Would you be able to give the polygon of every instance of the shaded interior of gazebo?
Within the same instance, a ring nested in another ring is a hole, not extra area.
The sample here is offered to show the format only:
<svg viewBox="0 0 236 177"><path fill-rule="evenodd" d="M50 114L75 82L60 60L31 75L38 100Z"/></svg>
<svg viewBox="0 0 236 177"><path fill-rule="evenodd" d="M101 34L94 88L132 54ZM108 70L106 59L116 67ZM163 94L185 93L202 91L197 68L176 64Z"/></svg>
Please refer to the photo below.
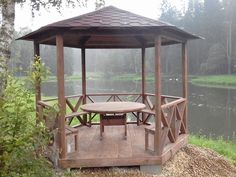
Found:
<svg viewBox="0 0 236 177"><path fill-rule="evenodd" d="M184 31L172 25L137 15L111 6L96 11L73 18L57 22L43 27L19 39L34 41L34 54L40 56L40 44L55 45L57 50L57 65L58 103L60 107L60 113L58 116L57 132L55 137L56 147L59 157L55 158L60 167L65 168L112 166L156 165L165 163L172 156L183 146L187 144L188 132L187 118L188 116L187 97L188 93L187 84L187 41L193 39L198 39L199 37ZM95 94L86 92L86 50L92 48L96 49L133 48L137 48L141 50L140 60L142 61L142 84L141 93L117 93ZM133 122L128 122L128 133L127 140L122 139L120 135L123 130L122 126L106 127L106 134L102 142L99 138L99 124L93 122L90 124L88 116L79 110L81 105L94 101L96 97L107 98L102 101L123 101L128 96L133 96L133 101L146 104L146 109L141 112L141 116L134 112L133 115L140 119L140 126ZM178 96L162 95L161 86L161 46L173 44L181 44L182 48L181 52L182 56L182 95ZM82 95L65 96L64 63L64 47L81 48L82 74ZM150 47L155 47L155 55L153 56L155 61L155 93L147 93L145 87L145 49ZM49 107L54 99L46 100L41 100L41 90L39 85L36 92L36 98L37 110L41 116L45 107ZM68 121L77 117L81 124L71 130L71 134L67 132ZM78 144L77 151L71 150L69 142L69 139L75 135L74 131L79 138L71 143ZM156 120L150 126L149 119L152 115ZM67 113L68 108L72 111ZM77 100L73 103L71 99Z"/></svg>

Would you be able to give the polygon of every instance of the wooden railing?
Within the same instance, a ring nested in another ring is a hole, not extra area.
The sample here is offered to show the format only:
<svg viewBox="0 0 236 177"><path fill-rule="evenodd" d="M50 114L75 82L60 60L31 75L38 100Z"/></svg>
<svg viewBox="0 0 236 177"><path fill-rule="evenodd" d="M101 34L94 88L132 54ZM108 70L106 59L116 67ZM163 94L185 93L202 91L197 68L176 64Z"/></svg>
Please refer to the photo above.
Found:
<svg viewBox="0 0 236 177"><path fill-rule="evenodd" d="M163 150L164 146L168 143L175 143L179 135L187 133L186 114L186 99L181 97L165 95L161 95L161 100L162 104L161 109L161 149ZM87 94L86 96L78 95L69 96L65 97L66 104L67 108L67 115L72 113L81 111L80 107L84 102L88 103L117 101L121 102L124 101L141 102L146 105L146 109L150 111L150 113L144 114L141 121L145 124L149 121L150 117L154 118L153 123L155 120L155 103L154 105L155 98L155 94L147 93L144 95L137 93L98 93L96 94ZM43 118L43 109L50 107L56 102L57 98L52 99L48 99L43 101L38 101L38 107L39 113ZM79 126L87 125L87 119L82 119L81 117L77 117L79 121ZM137 113L131 113L137 118L138 118ZM91 116L93 118L97 115L95 114Z"/></svg>
<svg viewBox="0 0 236 177"><path fill-rule="evenodd" d="M186 99L184 98L180 98L167 96L166 98L168 99L174 100L166 103L161 106L161 120L162 124L161 133L161 150L163 150L164 146L168 143L175 143L179 135L187 133L186 120Z"/></svg>
<svg viewBox="0 0 236 177"><path fill-rule="evenodd" d="M175 96L163 95L161 97L162 106L161 107L161 143L160 147L162 152L164 148L168 143L175 143L179 136L179 135L188 133L187 132L186 113L186 106L187 102L185 98ZM151 115L154 116L155 118L155 105L153 100L155 99L155 95L147 93L144 98L144 102L146 106L150 111ZM146 117L151 116L147 114L146 114ZM144 118L144 123L145 121L145 116Z"/></svg>
<svg viewBox="0 0 236 177"><path fill-rule="evenodd" d="M82 105L84 97L81 95L73 95L71 96L67 96L65 97L66 107L66 116L72 113L79 112L79 107ZM41 101L39 101L37 106L39 111L39 116L41 120L42 118L46 120L50 118L46 115L44 110L48 108L50 109L51 108L56 104L57 104L57 98L51 98L53 99L48 99ZM79 116L75 116L78 120L79 121L78 125L84 125L86 124L86 120L84 120ZM68 124L72 124L71 123L74 118L74 116L68 120L64 120L68 122ZM58 106L60 107L59 104Z"/></svg>
<svg viewBox="0 0 236 177"><path fill-rule="evenodd" d="M88 94L86 95L87 101L92 103L97 102L104 101L102 102L118 101L122 102L123 101L142 102L141 98L141 94L137 93L98 93L96 94ZM97 100L94 99L97 98ZM99 98L101 99L98 99Z"/></svg>

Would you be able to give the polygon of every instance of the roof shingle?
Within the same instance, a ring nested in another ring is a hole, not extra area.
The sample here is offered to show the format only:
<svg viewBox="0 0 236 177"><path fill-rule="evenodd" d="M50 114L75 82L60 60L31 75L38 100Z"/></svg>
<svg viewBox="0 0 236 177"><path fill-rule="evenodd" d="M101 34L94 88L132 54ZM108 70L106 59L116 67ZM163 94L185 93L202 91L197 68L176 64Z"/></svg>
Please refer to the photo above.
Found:
<svg viewBox="0 0 236 177"><path fill-rule="evenodd" d="M112 6L108 6L96 11L72 18L64 20L48 25L46 26L49 27L100 27L112 27L110 26L117 27L126 27L147 26L172 26L172 25L159 21L144 17Z"/></svg>
<svg viewBox="0 0 236 177"><path fill-rule="evenodd" d="M41 44L56 45L55 36L57 33L63 34L64 42L64 46L82 48L80 47L91 48L139 48L143 46L150 47L154 47L154 35L163 35L162 45L167 45L174 44L191 39L195 39L200 38L193 34L189 33L170 24L138 15L112 6L108 6L96 11L95 11L82 15L72 18L56 22L45 26L35 31L18 39L29 40L34 40L40 42Z"/></svg>

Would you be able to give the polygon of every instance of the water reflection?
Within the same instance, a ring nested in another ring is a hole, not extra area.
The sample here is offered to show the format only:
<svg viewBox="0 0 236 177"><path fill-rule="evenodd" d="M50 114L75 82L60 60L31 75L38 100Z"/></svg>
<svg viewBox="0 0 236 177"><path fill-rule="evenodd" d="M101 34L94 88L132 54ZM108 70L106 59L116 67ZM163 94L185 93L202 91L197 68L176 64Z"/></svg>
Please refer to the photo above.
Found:
<svg viewBox="0 0 236 177"><path fill-rule="evenodd" d="M232 138L233 132L236 132L236 106L236 89L216 88L212 88L202 87L196 86L189 84L189 126L190 132L197 133L201 133L205 135L218 136L223 136L226 138ZM90 93L137 93L141 91L141 82L137 81L120 81L104 80L102 81L87 81L87 92ZM162 94L181 96L182 91L181 88L181 83L175 80L162 81ZM65 84L66 95L81 94L81 81L70 81ZM45 96L57 96L57 83L47 83L42 86L42 91ZM154 93L155 87L153 82L147 82L147 92Z"/></svg>

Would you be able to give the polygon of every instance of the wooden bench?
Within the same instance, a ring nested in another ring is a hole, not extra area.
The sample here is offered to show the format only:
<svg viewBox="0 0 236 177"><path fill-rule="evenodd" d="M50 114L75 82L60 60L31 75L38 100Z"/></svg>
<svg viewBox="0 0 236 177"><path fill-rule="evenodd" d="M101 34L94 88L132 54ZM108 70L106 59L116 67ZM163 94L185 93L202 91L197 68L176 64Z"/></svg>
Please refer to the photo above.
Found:
<svg viewBox="0 0 236 177"><path fill-rule="evenodd" d="M125 131L124 135L125 135L124 137L126 140L127 136L127 121L126 114L117 114L105 115L101 114L100 117L100 139L102 140L103 135L102 135L104 131L104 126L109 126L120 125L124 125L125 127Z"/></svg>
<svg viewBox="0 0 236 177"><path fill-rule="evenodd" d="M155 125L151 125L145 128L145 150L149 150L153 151L153 150L149 148L149 134L153 135L154 137L155 131Z"/></svg>
<svg viewBox="0 0 236 177"><path fill-rule="evenodd" d="M67 125L66 124L65 131L66 137L71 136L69 135L73 135L74 136L75 150L76 151L78 151L80 149L78 148L79 144L78 145L79 142L78 129L71 127ZM67 142L66 143L67 145Z"/></svg>
<svg viewBox="0 0 236 177"><path fill-rule="evenodd" d="M86 115L88 115L88 113L90 117L90 115L91 114L85 111L81 111L79 112L73 112L66 115L65 118L67 120L69 120L69 124L68 122L69 126L73 120L74 117L76 117L79 121L85 125L88 123L86 121L85 123L81 116ZM91 126L91 122L89 119L89 126Z"/></svg>
<svg viewBox="0 0 236 177"><path fill-rule="evenodd" d="M148 115L145 120L142 120L143 123L147 123L146 122L151 115L155 115L155 111L150 109L143 109L137 113L137 124L139 127L140 123L140 113L141 113L143 118L145 116L142 115L146 114L148 114Z"/></svg>

